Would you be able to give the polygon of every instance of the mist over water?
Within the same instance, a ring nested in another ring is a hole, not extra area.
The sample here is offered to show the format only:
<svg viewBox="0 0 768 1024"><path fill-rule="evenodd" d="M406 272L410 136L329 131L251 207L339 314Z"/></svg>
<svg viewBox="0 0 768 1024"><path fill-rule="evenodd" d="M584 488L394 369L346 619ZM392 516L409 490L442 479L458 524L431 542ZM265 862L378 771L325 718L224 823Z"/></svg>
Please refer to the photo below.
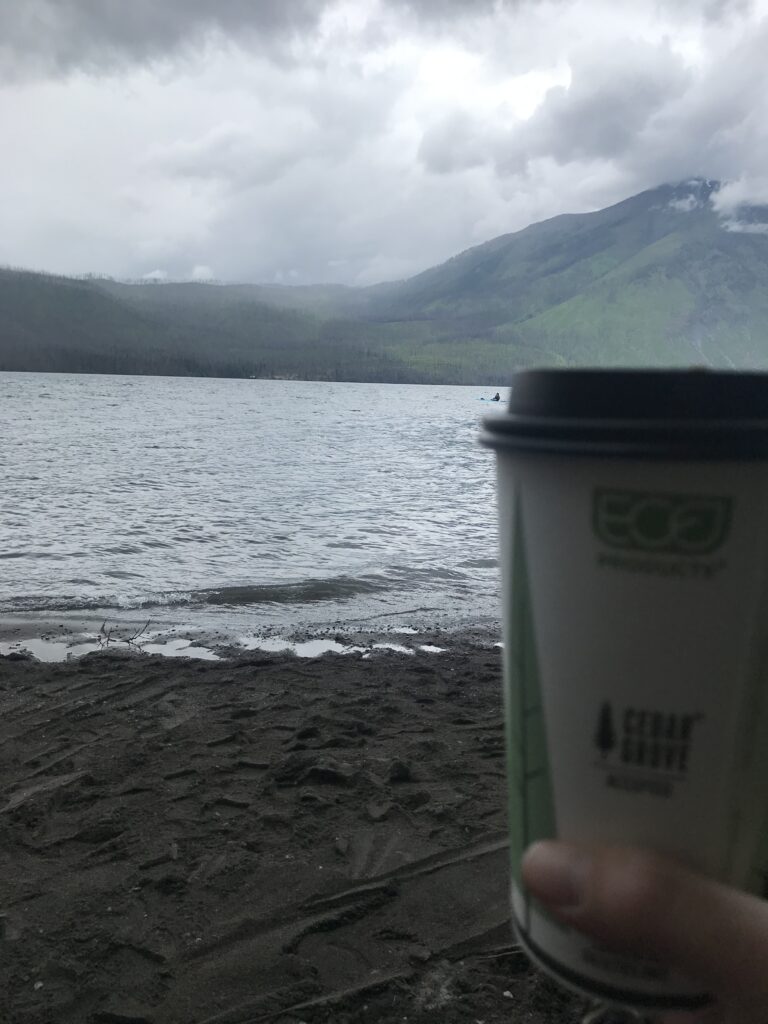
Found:
<svg viewBox="0 0 768 1024"><path fill-rule="evenodd" d="M494 459L476 443L480 416L498 411L477 399L488 392L482 388L280 381L0 373L0 467L3 483L0 499L0 615L83 612L224 629L346 620L460 620L498 615Z"/></svg>

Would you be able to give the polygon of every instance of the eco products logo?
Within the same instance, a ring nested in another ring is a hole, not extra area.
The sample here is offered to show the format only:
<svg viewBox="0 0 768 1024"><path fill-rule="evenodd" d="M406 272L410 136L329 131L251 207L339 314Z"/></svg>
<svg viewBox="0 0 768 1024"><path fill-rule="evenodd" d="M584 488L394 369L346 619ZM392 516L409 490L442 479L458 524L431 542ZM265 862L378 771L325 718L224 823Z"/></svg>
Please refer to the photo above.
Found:
<svg viewBox="0 0 768 1024"><path fill-rule="evenodd" d="M648 553L696 556L709 555L721 547L727 538L732 518L732 499L727 497L688 495L597 488L593 494L593 531L600 540L609 547Z"/></svg>

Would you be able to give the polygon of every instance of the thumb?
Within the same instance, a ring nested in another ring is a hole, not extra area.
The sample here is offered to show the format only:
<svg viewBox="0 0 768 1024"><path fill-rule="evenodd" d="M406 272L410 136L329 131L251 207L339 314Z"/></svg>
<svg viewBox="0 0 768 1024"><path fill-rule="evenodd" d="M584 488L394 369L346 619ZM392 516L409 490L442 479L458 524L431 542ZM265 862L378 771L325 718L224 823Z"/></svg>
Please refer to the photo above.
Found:
<svg viewBox="0 0 768 1024"><path fill-rule="evenodd" d="M590 847L545 840L530 847L523 860L523 878L528 889L560 920L618 950L653 957L676 968L722 1000L761 1009L768 1021L768 903L688 870L673 860L629 847Z"/></svg>

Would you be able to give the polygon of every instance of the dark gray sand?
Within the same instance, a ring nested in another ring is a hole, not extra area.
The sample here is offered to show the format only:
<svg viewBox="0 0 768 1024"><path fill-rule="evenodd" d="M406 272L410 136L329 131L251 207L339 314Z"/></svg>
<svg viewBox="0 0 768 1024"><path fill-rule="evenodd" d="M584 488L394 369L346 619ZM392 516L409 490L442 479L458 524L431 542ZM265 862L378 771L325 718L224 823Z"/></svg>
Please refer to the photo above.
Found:
<svg viewBox="0 0 768 1024"><path fill-rule="evenodd" d="M500 707L500 653L483 633L451 636L449 653L327 655L312 661L279 654L252 654L221 662L174 660L115 650L60 664L45 664L23 657L0 658L0 1019L7 1024L65 1024L90 1021L123 1024L246 1024L250 1022L355 1021L496 1024L578 1021L583 1007L533 971L515 945L508 926L503 734ZM421 640L445 647L445 636Z"/></svg>

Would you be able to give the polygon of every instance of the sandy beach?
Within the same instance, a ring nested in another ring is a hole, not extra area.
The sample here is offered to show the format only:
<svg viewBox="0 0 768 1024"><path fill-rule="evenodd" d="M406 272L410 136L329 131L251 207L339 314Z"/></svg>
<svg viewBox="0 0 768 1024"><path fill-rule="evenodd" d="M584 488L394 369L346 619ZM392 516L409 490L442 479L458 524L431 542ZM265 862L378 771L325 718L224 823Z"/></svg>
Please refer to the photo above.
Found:
<svg viewBox="0 0 768 1024"><path fill-rule="evenodd" d="M577 1022L582 1008L529 967L510 934L507 906L503 731L500 704L501 655L486 632L424 636L420 642L450 647L443 653L328 655L312 659L260 652L220 661L161 658L118 648L50 665L20 654L0 659L1 802L0 807L0 1018L9 1024L112 1022L116 1024L245 1024L265 1021L518 1022Z"/></svg>

